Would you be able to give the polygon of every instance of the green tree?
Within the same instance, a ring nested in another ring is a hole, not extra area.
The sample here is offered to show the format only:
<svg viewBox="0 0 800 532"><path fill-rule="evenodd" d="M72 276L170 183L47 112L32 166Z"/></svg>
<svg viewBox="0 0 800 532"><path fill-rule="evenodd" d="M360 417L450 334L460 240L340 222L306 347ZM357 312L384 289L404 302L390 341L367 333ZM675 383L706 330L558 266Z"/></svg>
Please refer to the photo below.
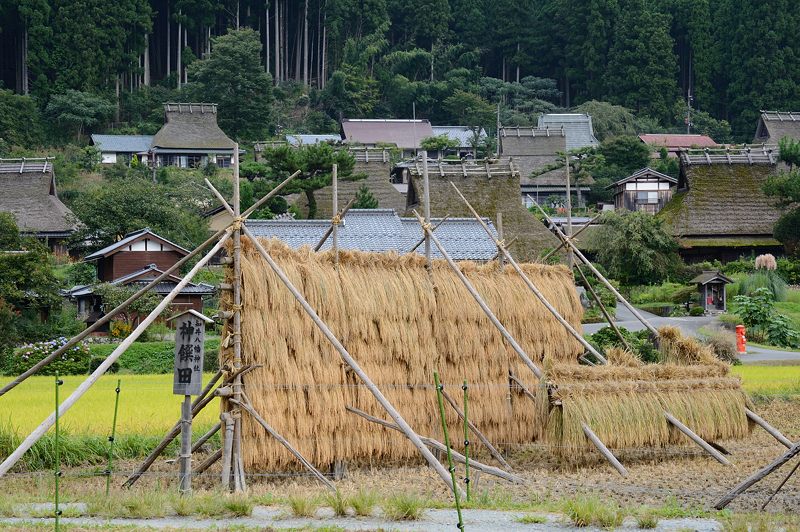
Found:
<svg viewBox="0 0 800 532"><path fill-rule="evenodd" d="M352 208L357 209L374 209L378 208L378 200L374 196L366 184L362 184L359 188L356 195L354 204L353 204Z"/></svg>
<svg viewBox="0 0 800 532"><path fill-rule="evenodd" d="M85 129L93 128L110 119L115 109L114 105L103 98L89 93L70 89L62 94L57 94L52 97L46 108L46 114L52 119L66 127L68 131L72 131L80 138Z"/></svg>
<svg viewBox="0 0 800 532"><path fill-rule="evenodd" d="M446 133L441 135L428 137L423 138L420 142L420 147L425 150L426 150L432 154L439 152L444 152L446 149L459 147L458 141L452 140Z"/></svg>
<svg viewBox="0 0 800 532"><path fill-rule="evenodd" d="M637 131L637 123L635 115L627 108L602 101L592 100L584 103L574 108L574 112L587 114L591 116L594 133L598 140L602 141L608 138L621 135L631 136L644 132Z"/></svg>
<svg viewBox="0 0 800 532"><path fill-rule="evenodd" d="M674 43L669 33L669 21L667 16L655 12L642 0L623 0L620 5L621 15L615 29L613 43L608 55L608 62L605 73L605 88L610 101L652 116L664 121L671 119L672 106L678 91L676 81L677 67L676 58L673 51Z"/></svg>
<svg viewBox="0 0 800 532"><path fill-rule="evenodd" d="M666 232L661 219L643 212L629 212L622 214L610 213L603 216L603 225L596 238L597 244L597 260L608 272L610 276L625 285L654 284L661 283L677 270L681 262L677 252L678 246L673 237Z"/></svg>
<svg viewBox="0 0 800 532"><path fill-rule="evenodd" d="M0 269L3 273L0 277L0 298L14 309L36 309L53 306L59 302L58 284L50 265L51 258L47 247L34 239L21 236L13 216L9 213L0 213L0 251L21 251L21 253L0 253Z"/></svg>
<svg viewBox="0 0 800 532"><path fill-rule="evenodd" d="M775 197L779 205L787 209L779 219L774 227L774 237L783 244L789 254L797 254L800 250L800 167L800 141L785 138L780 141L780 159L789 166L789 170L770 177L765 184L764 190L767 195Z"/></svg>
<svg viewBox="0 0 800 532"><path fill-rule="evenodd" d="M272 80L270 75L265 72L260 60L262 48L259 35L250 28L235 30L212 40L212 52L208 57L193 62L188 69L189 80L196 84L192 90L200 101L213 101L219 105L219 123L221 128L235 138L253 139L265 135L271 114L272 92Z"/></svg>
<svg viewBox="0 0 800 532"><path fill-rule="evenodd" d="M114 319L120 319L133 326L137 325L141 317L147 315L156 308L163 298L155 292L148 291L119 314ZM93 287L94 294L100 297L102 301L104 311L108 311L117 307L133 295L139 287L115 285L110 283L101 283Z"/></svg>
<svg viewBox="0 0 800 532"><path fill-rule="evenodd" d="M470 128L473 134L473 138L477 141L479 132L483 127L487 127L495 121L495 110L493 105L477 94L460 90L456 90L453 94L443 101L444 107L454 120L457 120L459 125L465 125Z"/></svg>
<svg viewBox="0 0 800 532"><path fill-rule="evenodd" d="M42 124L40 112L32 98L15 94L7 90L0 90L0 137L10 145L28 148L39 145L42 140Z"/></svg>

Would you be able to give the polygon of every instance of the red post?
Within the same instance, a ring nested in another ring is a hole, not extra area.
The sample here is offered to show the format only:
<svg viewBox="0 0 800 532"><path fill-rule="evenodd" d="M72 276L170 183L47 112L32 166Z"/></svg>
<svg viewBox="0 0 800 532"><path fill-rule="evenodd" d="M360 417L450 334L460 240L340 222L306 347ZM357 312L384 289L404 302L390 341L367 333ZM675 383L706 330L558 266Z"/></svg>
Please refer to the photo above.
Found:
<svg viewBox="0 0 800 532"><path fill-rule="evenodd" d="M746 333L746 329L744 325L736 325L736 336L737 352L740 354L746 354L746 342L747 342L745 334Z"/></svg>

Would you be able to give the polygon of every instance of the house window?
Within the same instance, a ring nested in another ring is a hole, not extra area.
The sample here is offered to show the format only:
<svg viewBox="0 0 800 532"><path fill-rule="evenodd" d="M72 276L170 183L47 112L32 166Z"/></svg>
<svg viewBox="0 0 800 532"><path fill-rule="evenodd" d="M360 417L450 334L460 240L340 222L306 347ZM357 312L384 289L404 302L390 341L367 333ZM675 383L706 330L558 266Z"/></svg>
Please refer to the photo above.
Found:
<svg viewBox="0 0 800 532"><path fill-rule="evenodd" d="M197 168L201 166L202 164L203 156L199 155L188 155L187 158L187 163L188 167L193 168Z"/></svg>
<svg viewBox="0 0 800 532"><path fill-rule="evenodd" d="M637 191L636 202L638 204L658 204L658 192L654 191Z"/></svg>
<svg viewBox="0 0 800 532"><path fill-rule="evenodd" d="M223 168L227 168L231 166L231 156L218 156L220 155L216 156L216 163L218 167Z"/></svg>

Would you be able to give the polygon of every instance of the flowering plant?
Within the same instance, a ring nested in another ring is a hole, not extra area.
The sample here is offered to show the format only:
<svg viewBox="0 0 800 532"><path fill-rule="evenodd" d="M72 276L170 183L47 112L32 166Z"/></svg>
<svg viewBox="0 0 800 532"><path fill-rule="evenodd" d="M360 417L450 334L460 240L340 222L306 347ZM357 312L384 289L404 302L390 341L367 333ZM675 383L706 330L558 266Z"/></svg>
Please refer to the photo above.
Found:
<svg viewBox="0 0 800 532"><path fill-rule="evenodd" d="M22 373L66 344L68 340L66 337L60 337L52 340L28 344L15 349L8 372L15 375ZM60 355L57 359L43 368L38 374L43 375L54 375L56 371L61 375L67 375L84 374L88 372L91 358L90 348L86 342L82 342L73 346Z"/></svg>

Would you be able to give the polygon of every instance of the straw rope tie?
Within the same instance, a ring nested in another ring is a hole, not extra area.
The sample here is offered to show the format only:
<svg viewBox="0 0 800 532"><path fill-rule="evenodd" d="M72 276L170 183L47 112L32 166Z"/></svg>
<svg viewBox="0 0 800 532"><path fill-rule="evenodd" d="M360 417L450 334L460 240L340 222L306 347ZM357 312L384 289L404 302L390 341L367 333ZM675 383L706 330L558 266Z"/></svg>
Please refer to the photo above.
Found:
<svg viewBox="0 0 800 532"><path fill-rule="evenodd" d="M498 248L505 248L506 244L506 240L504 239L499 239L495 241Z"/></svg>
<svg viewBox="0 0 800 532"><path fill-rule="evenodd" d="M331 224L335 226L341 225L342 219L341 215L338 213L334 215L331 221Z"/></svg>
<svg viewBox="0 0 800 532"><path fill-rule="evenodd" d="M239 217L234 218L232 222L231 227L233 231L240 231L245 218L241 216L237 216Z"/></svg>

